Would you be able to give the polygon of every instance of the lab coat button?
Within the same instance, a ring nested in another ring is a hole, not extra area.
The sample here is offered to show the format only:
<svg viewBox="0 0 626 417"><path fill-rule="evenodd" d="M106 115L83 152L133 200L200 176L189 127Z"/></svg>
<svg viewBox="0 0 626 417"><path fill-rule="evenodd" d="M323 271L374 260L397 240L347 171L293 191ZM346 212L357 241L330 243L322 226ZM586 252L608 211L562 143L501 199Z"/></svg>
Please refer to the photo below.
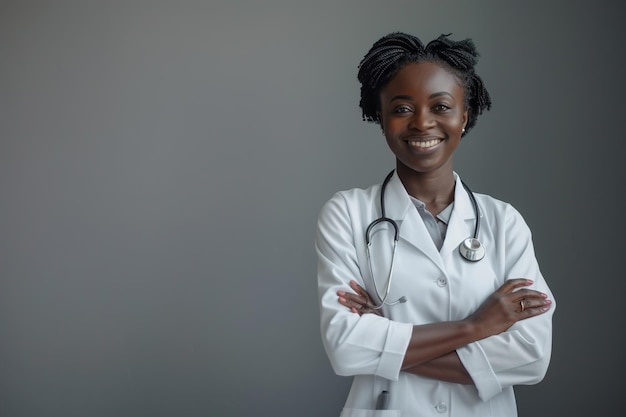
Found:
<svg viewBox="0 0 626 417"><path fill-rule="evenodd" d="M443 278L440 278L436 281L438 286L441 287L445 287L447 285L447 281L446 278L442 277Z"/></svg>
<svg viewBox="0 0 626 417"><path fill-rule="evenodd" d="M444 402L440 402L435 405L435 410L440 413L443 413L447 411L447 404Z"/></svg>

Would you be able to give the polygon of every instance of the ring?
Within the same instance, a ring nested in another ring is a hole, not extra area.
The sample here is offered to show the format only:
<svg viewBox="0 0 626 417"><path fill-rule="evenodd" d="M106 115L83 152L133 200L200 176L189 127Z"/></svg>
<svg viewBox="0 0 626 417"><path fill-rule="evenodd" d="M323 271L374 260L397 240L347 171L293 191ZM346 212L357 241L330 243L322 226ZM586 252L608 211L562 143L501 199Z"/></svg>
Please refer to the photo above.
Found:
<svg viewBox="0 0 626 417"><path fill-rule="evenodd" d="M524 301L526 300L520 300L521 311L523 312L525 309L525 305Z"/></svg>

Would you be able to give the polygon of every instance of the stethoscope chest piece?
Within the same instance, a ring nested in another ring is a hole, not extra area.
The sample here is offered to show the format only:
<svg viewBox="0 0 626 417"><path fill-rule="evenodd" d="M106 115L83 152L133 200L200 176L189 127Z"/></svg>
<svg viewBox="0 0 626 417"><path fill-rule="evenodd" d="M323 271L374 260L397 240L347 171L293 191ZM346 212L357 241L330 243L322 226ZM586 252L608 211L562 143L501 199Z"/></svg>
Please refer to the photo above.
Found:
<svg viewBox="0 0 626 417"><path fill-rule="evenodd" d="M466 239L460 244L459 249L461 255L467 260L473 262L480 261L485 255L485 250L483 246L478 239L471 237Z"/></svg>
<svg viewBox="0 0 626 417"><path fill-rule="evenodd" d="M393 302L388 302L387 299L390 293L390 288L393 275L394 264L399 237L399 227L397 223L390 218L386 217L384 195L386 187L392 177L394 171L392 170L387 176L383 182L380 191L380 200L381 216L370 223L366 229L365 235L367 259L369 271L373 281L374 286L374 290L381 302L368 307L378 309L385 305L393 305L406 302L408 300L403 296ZM374 227L382 223L387 223L392 226L394 232L393 251L391 257L391 264L387 278L387 283L382 296L379 292L376 281L372 270L370 250L371 243L370 236ZM467 260L473 262L480 261L485 255L485 249L478 239L480 226L480 210L474 195L466 184L461 181L462 185L466 190L474 208L476 219L473 236L466 239L460 244L459 249L461 256Z"/></svg>

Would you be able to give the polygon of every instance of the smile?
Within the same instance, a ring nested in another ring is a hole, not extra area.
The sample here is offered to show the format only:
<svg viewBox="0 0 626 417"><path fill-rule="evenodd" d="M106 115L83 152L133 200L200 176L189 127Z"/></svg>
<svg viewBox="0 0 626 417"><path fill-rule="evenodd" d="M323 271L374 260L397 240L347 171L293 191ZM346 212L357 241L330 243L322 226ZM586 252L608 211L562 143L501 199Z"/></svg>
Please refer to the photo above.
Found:
<svg viewBox="0 0 626 417"><path fill-rule="evenodd" d="M432 139L430 140L406 140L407 144L413 147L424 149L430 148L435 146L443 141L443 139Z"/></svg>

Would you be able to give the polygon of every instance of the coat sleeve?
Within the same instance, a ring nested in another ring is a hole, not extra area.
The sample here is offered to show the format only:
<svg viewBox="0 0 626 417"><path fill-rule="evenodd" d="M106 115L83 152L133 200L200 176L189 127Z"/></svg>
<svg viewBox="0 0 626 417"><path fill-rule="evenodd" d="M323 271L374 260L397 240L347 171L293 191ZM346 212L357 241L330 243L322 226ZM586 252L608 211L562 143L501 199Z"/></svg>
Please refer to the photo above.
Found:
<svg viewBox="0 0 626 417"><path fill-rule="evenodd" d="M527 278L534 280L532 288L547 294L552 303L549 311L538 316L519 321L505 332L470 344L457 350L459 357L473 379L481 398L486 401L499 393L505 388L515 385L527 385L539 383L546 374L551 356L552 330L552 319L556 306L555 299L541 273L536 259L530 230L520 214L511 206L507 205L504 225L493 239L505 243L501 245L496 245L500 261L499 270L503 271L504 279Z"/></svg>
<svg viewBox="0 0 626 417"><path fill-rule="evenodd" d="M345 195L337 193L324 205L319 216L315 244L317 259L318 291L320 307L322 341L332 367L337 374L345 376L370 374L393 380L398 380L402 362L411 336L412 325L408 323L395 322L373 314L358 315L351 312L338 302L337 290L352 292L348 282L353 279L363 286L363 281L358 260L354 233L366 233L355 229L355 222L359 228L360 223L351 217Z"/></svg>

